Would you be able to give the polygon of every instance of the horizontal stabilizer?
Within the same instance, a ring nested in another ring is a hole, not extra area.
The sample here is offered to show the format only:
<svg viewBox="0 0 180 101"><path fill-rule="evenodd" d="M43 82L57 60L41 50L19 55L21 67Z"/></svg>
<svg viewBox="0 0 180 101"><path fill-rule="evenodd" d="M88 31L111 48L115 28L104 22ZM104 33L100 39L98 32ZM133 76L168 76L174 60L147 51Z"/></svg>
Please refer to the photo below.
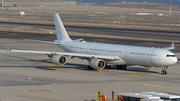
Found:
<svg viewBox="0 0 180 101"><path fill-rule="evenodd" d="M72 41L77 41L77 42L85 40L82 38L78 39L76 39Z"/></svg>
<svg viewBox="0 0 180 101"><path fill-rule="evenodd" d="M7 50L11 50L9 48L4 45L1 45Z"/></svg>
<svg viewBox="0 0 180 101"><path fill-rule="evenodd" d="M174 43L173 41L170 47L165 47L160 49L169 50L175 49L174 44Z"/></svg>
<svg viewBox="0 0 180 101"><path fill-rule="evenodd" d="M24 39L24 40L37 42L47 43L52 44L58 44L56 45L61 44L59 40L57 43L56 39L54 42L46 41L35 40L29 39Z"/></svg>

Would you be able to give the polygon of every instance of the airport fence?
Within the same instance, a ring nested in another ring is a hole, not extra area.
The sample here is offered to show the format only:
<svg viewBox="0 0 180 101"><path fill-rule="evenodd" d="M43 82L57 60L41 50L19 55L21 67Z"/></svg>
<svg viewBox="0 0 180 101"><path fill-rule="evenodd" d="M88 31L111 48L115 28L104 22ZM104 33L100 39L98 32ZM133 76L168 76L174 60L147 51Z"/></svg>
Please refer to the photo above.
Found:
<svg viewBox="0 0 180 101"><path fill-rule="evenodd" d="M103 14L88 12L80 12L74 13L76 12L71 13L72 12L68 13L59 13L60 16L63 21L74 22L80 22L97 23L102 23L119 24L140 24L157 25L169 25L180 26L180 16L171 16L165 15L161 16L157 15L144 15L126 14ZM25 19L40 20L48 20L53 21L53 18L52 13L48 13L44 12L46 13L28 13L27 12L25 16L19 16L15 13L7 13L3 15L4 17L17 18Z"/></svg>
<svg viewBox="0 0 180 101"><path fill-rule="evenodd" d="M180 22L179 17L173 17L169 18L167 17L151 16L130 16L126 15L123 17L94 17L88 16L84 17L86 16L79 17L65 16L61 16L62 20L64 21L81 22L98 23L104 23L121 24L140 24L157 25L169 25L180 26Z"/></svg>
<svg viewBox="0 0 180 101"><path fill-rule="evenodd" d="M180 16L166 16L150 15L137 15L125 14L121 15L115 14L114 15L110 16L112 15L105 15L89 16L85 16L81 15L83 16L77 15L61 15L61 19L64 21L73 22L81 22L98 23L102 23L119 24L140 24L157 25L169 25L180 26ZM52 15L48 15L50 16L43 17L44 20L45 19L53 20L53 19ZM40 18L41 19L42 19L42 17Z"/></svg>

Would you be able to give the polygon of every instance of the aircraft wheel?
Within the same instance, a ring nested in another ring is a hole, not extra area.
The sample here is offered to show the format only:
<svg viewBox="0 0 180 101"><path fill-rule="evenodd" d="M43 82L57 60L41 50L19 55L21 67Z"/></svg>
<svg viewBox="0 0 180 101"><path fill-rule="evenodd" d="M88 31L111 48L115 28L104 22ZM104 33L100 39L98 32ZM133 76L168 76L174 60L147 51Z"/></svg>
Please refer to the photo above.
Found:
<svg viewBox="0 0 180 101"><path fill-rule="evenodd" d="M123 65L123 69L126 70L127 68L127 66L125 65Z"/></svg>
<svg viewBox="0 0 180 101"><path fill-rule="evenodd" d="M107 65L107 69L111 69L111 66L109 65Z"/></svg>
<svg viewBox="0 0 180 101"><path fill-rule="evenodd" d="M162 67L162 72L161 73L162 75L166 75L167 73L167 71L166 71L168 67Z"/></svg>
<svg viewBox="0 0 180 101"><path fill-rule="evenodd" d="M163 75L165 73L164 70L163 70L161 74Z"/></svg>
<svg viewBox="0 0 180 101"><path fill-rule="evenodd" d="M111 69L111 66L106 64L105 68L103 69Z"/></svg>
<svg viewBox="0 0 180 101"><path fill-rule="evenodd" d="M123 70L123 65L120 65L120 70Z"/></svg>
<svg viewBox="0 0 180 101"><path fill-rule="evenodd" d="M116 69L120 69L120 66L118 65L116 65Z"/></svg>

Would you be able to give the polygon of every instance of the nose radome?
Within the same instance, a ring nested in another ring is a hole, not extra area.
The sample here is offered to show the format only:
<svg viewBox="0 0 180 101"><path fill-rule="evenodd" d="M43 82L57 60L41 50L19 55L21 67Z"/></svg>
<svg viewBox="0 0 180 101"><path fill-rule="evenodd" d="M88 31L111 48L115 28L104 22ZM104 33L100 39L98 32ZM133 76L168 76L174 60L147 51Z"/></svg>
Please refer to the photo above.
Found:
<svg viewBox="0 0 180 101"><path fill-rule="evenodd" d="M176 57L172 59L172 60L174 64L177 63L178 59Z"/></svg>

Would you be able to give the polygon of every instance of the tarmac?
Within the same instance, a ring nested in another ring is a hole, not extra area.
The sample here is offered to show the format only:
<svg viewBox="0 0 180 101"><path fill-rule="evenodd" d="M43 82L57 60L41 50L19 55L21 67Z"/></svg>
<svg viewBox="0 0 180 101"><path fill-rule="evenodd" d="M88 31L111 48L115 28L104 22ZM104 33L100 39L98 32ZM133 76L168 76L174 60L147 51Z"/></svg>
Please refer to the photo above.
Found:
<svg viewBox="0 0 180 101"><path fill-rule="evenodd" d="M180 53L175 53L179 60L178 63L168 68L168 75L161 75L161 68L147 68L140 66L134 65L128 66L128 70L116 70L114 65L112 69L103 71L91 71L87 70L88 61L77 59L76 58L72 59L68 58L68 64L61 66L52 64L50 60L47 55L43 54L21 53L16 52L12 52L5 50L1 45L0 50L0 100L3 101L84 101L84 99L88 99L89 101L92 99L96 99L96 94L99 90L102 94L107 95L107 100L111 99L112 91L115 91L115 94L121 93L132 92L147 92L151 91L156 92L162 92L180 95L180 90L179 92L180 84L180 77L179 79L180 71ZM5 44L8 48L17 49L40 50L49 51L62 51L59 47L55 45L42 43L32 42L16 38L0 38L0 45ZM31 76L31 80L27 79Z"/></svg>

